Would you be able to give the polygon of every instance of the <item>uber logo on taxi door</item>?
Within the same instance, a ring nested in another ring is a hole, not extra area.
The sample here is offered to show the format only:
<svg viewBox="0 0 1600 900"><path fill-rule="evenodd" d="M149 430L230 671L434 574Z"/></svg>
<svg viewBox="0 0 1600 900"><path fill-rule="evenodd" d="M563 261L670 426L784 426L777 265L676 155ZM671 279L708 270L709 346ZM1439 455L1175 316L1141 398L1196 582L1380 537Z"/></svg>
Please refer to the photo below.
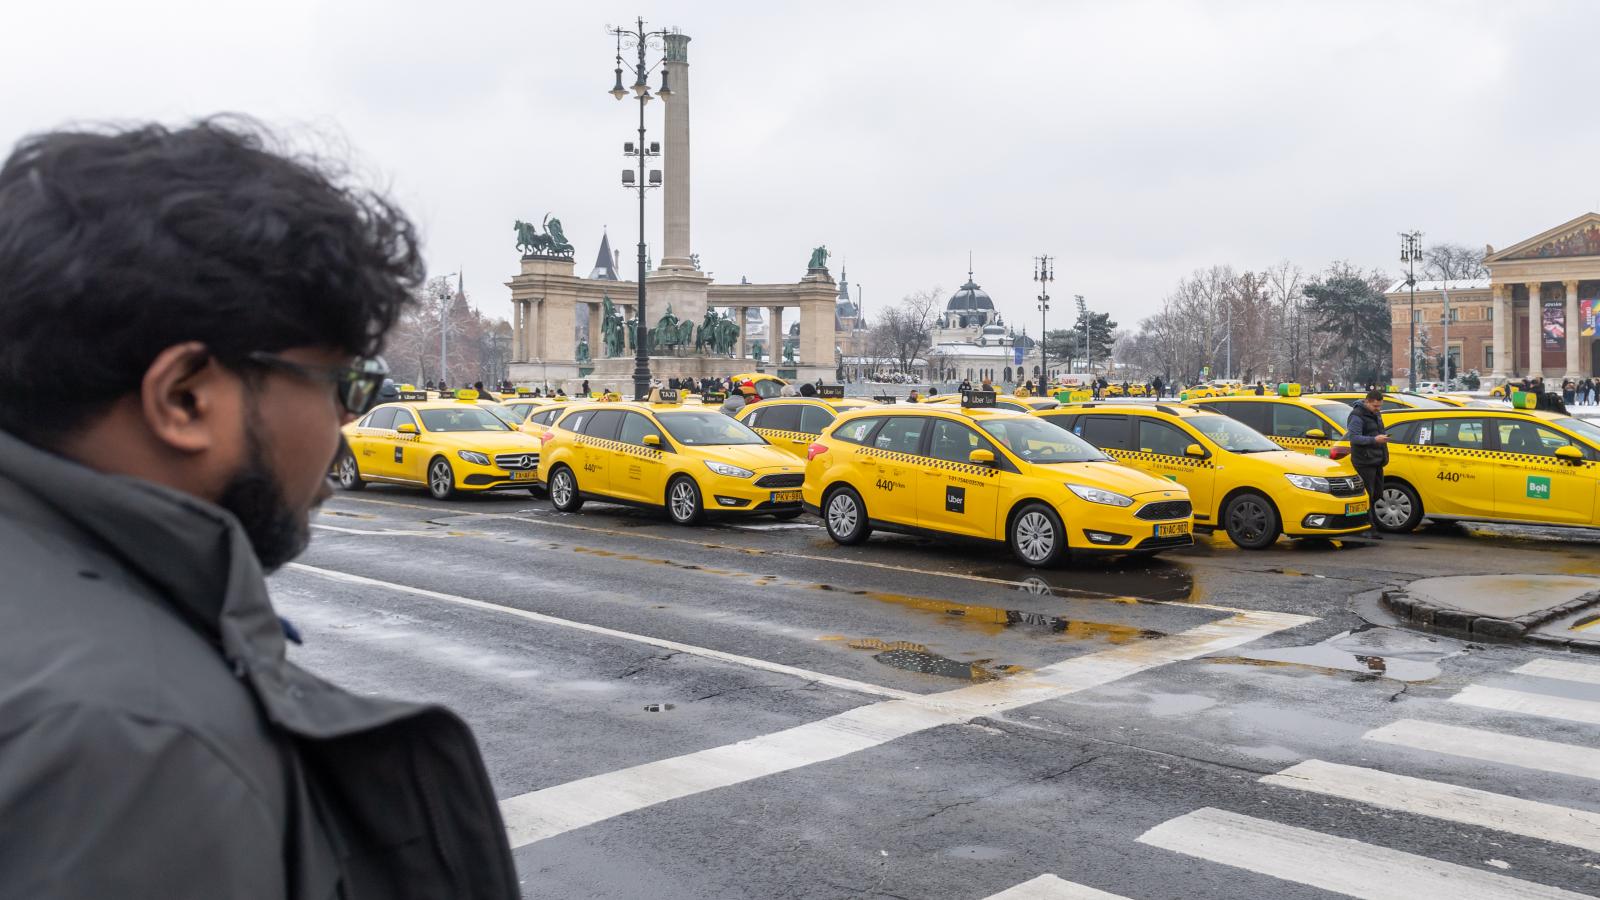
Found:
<svg viewBox="0 0 1600 900"><path fill-rule="evenodd" d="M959 513L964 513L965 495L965 488L952 486L947 486L945 502L947 511Z"/></svg>
<svg viewBox="0 0 1600 900"><path fill-rule="evenodd" d="M1526 489L1527 498L1546 500L1550 499L1551 493L1551 481L1549 477L1541 476L1528 476Z"/></svg>

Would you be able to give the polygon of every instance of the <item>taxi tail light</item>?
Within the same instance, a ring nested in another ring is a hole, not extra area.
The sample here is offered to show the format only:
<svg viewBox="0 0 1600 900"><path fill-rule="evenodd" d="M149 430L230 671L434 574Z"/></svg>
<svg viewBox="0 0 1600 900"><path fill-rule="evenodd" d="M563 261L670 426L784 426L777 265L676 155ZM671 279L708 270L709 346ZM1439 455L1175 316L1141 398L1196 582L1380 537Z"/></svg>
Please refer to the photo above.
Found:
<svg viewBox="0 0 1600 900"><path fill-rule="evenodd" d="M807 449L807 460L811 461L817 456L827 452L828 448L827 445L814 442L809 445Z"/></svg>
<svg viewBox="0 0 1600 900"><path fill-rule="evenodd" d="M1332 446L1329 452L1329 458L1333 460L1343 459L1350 455L1350 448L1342 446Z"/></svg>
<svg viewBox="0 0 1600 900"><path fill-rule="evenodd" d="M548 430L540 434L539 438L542 444L554 439L555 436L553 432Z"/></svg>

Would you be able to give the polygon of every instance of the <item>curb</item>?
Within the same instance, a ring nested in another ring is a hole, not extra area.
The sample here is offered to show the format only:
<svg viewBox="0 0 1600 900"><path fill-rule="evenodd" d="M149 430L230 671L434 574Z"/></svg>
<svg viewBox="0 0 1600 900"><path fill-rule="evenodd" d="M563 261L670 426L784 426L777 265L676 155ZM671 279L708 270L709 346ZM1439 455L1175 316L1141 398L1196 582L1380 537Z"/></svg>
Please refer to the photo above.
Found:
<svg viewBox="0 0 1600 900"><path fill-rule="evenodd" d="M1522 642L1551 648L1600 653L1600 638L1582 638L1534 632L1538 626L1574 613L1600 602L1600 591L1594 591L1557 606L1515 618L1486 617L1458 609L1415 599L1402 590L1383 590L1380 604L1406 623L1427 630L1497 642Z"/></svg>

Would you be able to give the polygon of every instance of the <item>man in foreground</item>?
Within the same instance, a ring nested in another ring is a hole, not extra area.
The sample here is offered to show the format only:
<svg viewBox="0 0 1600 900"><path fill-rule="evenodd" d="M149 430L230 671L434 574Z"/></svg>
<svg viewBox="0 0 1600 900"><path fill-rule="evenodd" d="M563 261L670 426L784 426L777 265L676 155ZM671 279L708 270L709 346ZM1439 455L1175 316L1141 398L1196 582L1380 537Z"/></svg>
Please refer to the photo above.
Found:
<svg viewBox="0 0 1600 900"><path fill-rule="evenodd" d="M24 141L0 169L0 573L0 898L326 898L513 898L518 885L491 785L469 728L445 708L355 696L320 680L285 660L285 626L274 613L263 577L304 550L343 424L370 406L387 371L375 354L421 276L411 223L380 198L345 186L324 165L275 152L250 124L209 121L188 128L44 134Z"/></svg>

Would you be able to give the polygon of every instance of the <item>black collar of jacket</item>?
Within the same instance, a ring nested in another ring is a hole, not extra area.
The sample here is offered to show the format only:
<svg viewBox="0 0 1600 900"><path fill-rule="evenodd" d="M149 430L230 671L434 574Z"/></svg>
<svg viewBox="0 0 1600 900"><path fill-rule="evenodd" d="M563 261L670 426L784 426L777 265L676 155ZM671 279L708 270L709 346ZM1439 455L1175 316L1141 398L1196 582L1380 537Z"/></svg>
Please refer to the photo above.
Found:
<svg viewBox="0 0 1600 900"><path fill-rule="evenodd" d="M180 618L218 646L237 674L249 680L274 724L307 737L330 737L376 727L425 709L415 704L357 696L327 684L287 661L283 629L269 598L262 570L241 526L228 511L196 497L135 478L99 472L0 432L0 477L17 489L11 496L31 498L36 509L15 511L61 531L67 539L92 540L129 572L148 583Z"/></svg>

